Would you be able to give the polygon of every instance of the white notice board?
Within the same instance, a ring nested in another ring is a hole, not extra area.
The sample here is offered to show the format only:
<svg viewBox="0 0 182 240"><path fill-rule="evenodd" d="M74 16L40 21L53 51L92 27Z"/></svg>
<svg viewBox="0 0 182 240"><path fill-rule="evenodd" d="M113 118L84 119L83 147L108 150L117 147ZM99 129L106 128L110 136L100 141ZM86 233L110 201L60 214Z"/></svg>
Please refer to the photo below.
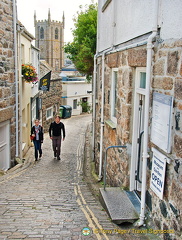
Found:
<svg viewBox="0 0 182 240"><path fill-rule="evenodd" d="M165 177L166 165L167 157L158 151L156 149L152 148L153 153L152 166L151 179L150 183L150 187L154 192L160 199L163 199L163 195L164 185Z"/></svg>
<svg viewBox="0 0 182 240"><path fill-rule="evenodd" d="M171 96L154 92L153 95L153 99L152 118L151 139L152 142L157 146L166 152L169 153L171 152L171 135L172 121L173 101L173 97Z"/></svg>

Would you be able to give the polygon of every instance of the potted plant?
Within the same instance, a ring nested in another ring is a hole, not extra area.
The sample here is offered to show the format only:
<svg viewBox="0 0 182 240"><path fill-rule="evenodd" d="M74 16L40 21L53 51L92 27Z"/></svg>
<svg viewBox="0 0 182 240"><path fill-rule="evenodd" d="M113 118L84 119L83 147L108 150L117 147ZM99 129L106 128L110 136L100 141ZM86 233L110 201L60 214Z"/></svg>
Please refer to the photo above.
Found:
<svg viewBox="0 0 182 240"><path fill-rule="evenodd" d="M30 83L30 82L32 83L36 83L38 81L37 72L36 74L36 69L30 64L22 64L22 74L24 81Z"/></svg>

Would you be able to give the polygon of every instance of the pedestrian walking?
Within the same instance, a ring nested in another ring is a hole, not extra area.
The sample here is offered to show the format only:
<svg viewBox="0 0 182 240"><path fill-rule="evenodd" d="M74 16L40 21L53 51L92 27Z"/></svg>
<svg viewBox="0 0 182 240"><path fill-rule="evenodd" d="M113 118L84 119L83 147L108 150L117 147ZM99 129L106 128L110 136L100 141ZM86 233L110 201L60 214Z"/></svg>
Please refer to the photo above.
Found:
<svg viewBox="0 0 182 240"><path fill-rule="evenodd" d="M35 161L39 160L38 159L38 152L39 154L39 159L41 159L42 155L42 150L41 146L43 142L43 128L40 124L39 120L37 118L34 123L36 124L31 128L31 133L30 137L32 141L33 139L35 154Z"/></svg>
<svg viewBox="0 0 182 240"><path fill-rule="evenodd" d="M58 157L57 158L57 160L60 160L61 146L61 142L63 139L64 142L65 136L65 127L63 123L61 121L61 117L58 115L55 116L55 121L51 123L49 129L49 135L51 140L52 138L52 145L54 153L54 158ZM62 134L63 134L63 138L62 138Z"/></svg>

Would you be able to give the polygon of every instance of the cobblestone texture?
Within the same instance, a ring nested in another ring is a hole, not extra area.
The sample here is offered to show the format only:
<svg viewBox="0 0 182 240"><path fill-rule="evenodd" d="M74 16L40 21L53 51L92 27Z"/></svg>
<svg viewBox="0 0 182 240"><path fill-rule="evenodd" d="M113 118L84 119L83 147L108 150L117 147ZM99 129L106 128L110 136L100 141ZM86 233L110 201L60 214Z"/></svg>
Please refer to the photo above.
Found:
<svg viewBox="0 0 182 240"><path fill-rule="evenodd" d="M41 160L34 162L33 149L29 150L29 155L27 163L28 167L23 167L15 171L11 171L0 178L0 239L27 239L38 240L45 239L64 240L95 239L109 239L113 240L122 239L126 240L137 239L149 239L145 235L129 233L124 234L115 231L122 228L114 224L109 220L108 216L96 198L92 194L87 184L84 180L83 173L83 157L86 127L91 121L91 115L83 115L63 120L66 128L66 139L62 145L62 150L61 161L53 160L53 155L51 141L46 133L43 145L43 156ZM88 236L84 236L81 230L85 227L91 228L91 234Z"/></svg>

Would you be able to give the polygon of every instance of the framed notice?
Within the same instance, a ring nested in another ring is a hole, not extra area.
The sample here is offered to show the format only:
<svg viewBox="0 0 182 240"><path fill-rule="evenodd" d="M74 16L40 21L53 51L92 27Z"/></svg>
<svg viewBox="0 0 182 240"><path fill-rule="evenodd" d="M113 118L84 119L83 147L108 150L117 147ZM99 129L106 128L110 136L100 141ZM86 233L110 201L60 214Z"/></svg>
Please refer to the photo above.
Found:
<svg viewBox="0 0 182 240"><path fill-rule="evenodd" d="M165 178L166 165L167 157L161 153L157 150L153 148L152 149L153 153L152 166L151 179L150 183L150 187L157 196L161 199L163 199L164 182Z"/></svg>
<svg viewBox="0 0 182 240"><path fill-rule="evenodd" d="M157 146L166 152L169 153L171 152L171 135L172 123L173 103L173 97L171 96L154 92L153 95L153 99L152 118L151 139L152 142Z"/></svg>

